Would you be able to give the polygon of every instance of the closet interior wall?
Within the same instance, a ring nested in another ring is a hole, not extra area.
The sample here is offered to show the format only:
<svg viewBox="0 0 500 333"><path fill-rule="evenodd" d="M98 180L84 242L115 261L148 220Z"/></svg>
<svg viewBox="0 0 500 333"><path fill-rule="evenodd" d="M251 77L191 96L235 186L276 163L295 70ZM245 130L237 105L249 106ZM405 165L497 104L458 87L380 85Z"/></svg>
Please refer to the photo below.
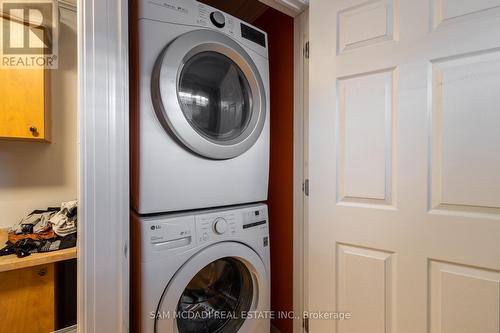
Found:
<svg viewBox="0 0 500 333"><path fill-rule="evenodd" d="M270 169L268 201L269 210L271 255L271 310L289 312L293 310L293 150L294 79L294 19L270 7L257 19L252 24L268 33L269 49L270 85ZM271 323L283 333L293 333L293 323L291 319L280 319L276 319Z"/></svg>

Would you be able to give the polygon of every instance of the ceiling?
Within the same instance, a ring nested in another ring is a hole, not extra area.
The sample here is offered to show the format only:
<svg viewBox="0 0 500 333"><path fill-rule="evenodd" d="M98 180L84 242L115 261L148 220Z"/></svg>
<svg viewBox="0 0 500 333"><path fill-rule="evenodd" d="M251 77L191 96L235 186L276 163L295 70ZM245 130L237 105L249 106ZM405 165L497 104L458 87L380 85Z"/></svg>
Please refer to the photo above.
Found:
<svg viewBox="0 0 500 333"><path fill-rule="evenodd" d="M266 11L270 7L257 0L197 0L203 3L207 4L220 10L243 20L249 23L252 23Z"/></svg>

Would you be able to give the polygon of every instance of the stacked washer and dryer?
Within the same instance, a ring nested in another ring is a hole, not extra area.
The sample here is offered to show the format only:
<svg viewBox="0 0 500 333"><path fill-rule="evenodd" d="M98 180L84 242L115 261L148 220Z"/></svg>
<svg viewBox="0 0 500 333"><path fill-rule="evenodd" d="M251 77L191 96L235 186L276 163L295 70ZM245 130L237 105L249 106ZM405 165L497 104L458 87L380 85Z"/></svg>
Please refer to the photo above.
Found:
<svg viewBox="0 0 500 333"><path fill-rule="evenodd" d="M270 306L270 267L267 205L260 203L267 200L269 159L269 81L267 38L266 33L236 18L193 0L139 0L137 67L137 106L132 117L132 238L133 242L132 283L133 320L139 332L220 333L269 332L269 319L265 316Z"/></svg>

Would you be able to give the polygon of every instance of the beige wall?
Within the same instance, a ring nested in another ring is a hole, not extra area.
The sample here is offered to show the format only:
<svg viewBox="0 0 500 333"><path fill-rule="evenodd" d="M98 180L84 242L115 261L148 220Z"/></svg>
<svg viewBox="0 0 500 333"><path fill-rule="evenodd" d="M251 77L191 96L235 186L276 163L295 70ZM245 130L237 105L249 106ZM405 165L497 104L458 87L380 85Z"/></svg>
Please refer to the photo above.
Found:
<svg viewBox="0 0 500 333"><path fill-rule="evenodd" d="M59 68L51 71L51 109L52 143L48 144L44 143L22 142L0 140L0 227L10 226L32 210L44 208L48 206L57 206L63 201L74 200L77 196L77 48L76 13L64 9L60 9L61 14L59 46Z"/></svg>

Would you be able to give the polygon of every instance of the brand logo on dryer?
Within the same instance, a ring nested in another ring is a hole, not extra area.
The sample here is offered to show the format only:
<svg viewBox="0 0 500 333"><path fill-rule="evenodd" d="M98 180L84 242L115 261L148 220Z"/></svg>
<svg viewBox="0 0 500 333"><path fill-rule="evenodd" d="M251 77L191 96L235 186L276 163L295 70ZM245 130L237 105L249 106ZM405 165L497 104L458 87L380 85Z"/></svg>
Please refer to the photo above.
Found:
<svg viewBox="0 0 500 333"><path fill-rule="evenodd" d="M150 1L150 3L173 10L177 11L181 13L188 14L188 12L189 12L187 8L181 6L175 1L169 0L171 1Z"/></svg>
<svg viewBox="0 0 500 333"><path fill-rule="evenodd" d="M161 226L159 225L152 225L151 228L151 230L156 230L161 229Z"/></svg>

